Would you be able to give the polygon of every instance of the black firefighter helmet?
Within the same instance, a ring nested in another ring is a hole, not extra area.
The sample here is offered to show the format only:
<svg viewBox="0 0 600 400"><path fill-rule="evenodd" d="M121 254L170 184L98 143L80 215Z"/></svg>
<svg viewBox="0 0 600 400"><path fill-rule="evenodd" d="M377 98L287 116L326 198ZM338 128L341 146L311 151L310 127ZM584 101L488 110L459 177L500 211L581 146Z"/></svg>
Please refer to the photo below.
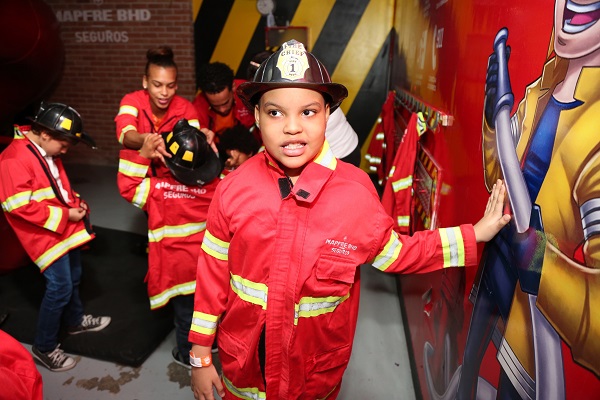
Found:
<svg viewBox="0 0 600 400"><path fill-rule="evenodd" d="M337 83L332 83L329 75L324 65L311 53L307 51L302 43L293 39L284 43L278 51L274 53L261 64L252 81L242 83L237 89L237 94L248 108L254 109L261 95L267 91L278 88L295 87L311 89L322 93L330 107L332 113L347 96L348 92L346 87Z"/></svg>
<svg viewBox="0 0 600 400"><path fill-rule="evenodd" d="M46 103L42 102L40 105L35 117L31 121L33 125L47 130L62 138L72 141L74 143L82 142L96 150L96 143L90 135L83 131L83 123L80 115L76 110L69 106L61 103Z"/></svg>
<svg viewBox="0 0 600 400"><path fill-rule="evenodd" d="M205 135L196 128L190 125L186 119L181 119L175 125L172 132L163 135L167 152L172 156L170 157L165 157L166 164L170 171L177 180L187 185L202 185L209 182L218 177L222 170L220 161L217 155L212 149L208 143Z"/></svg>

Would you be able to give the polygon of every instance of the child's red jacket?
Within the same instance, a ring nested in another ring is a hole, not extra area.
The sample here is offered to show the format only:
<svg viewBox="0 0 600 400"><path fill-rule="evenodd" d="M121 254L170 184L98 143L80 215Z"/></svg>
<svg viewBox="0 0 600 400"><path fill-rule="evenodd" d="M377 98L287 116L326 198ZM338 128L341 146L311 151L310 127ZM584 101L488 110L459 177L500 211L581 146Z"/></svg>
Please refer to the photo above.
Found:
<svg viewBox="0 0 600 400"><path fill-rule="evenodd" d="M149 247L148 270L146 280L151 309L156 309L166 305L171 298L180 295L194 295L196 283L196 267L205 228L208 209L219 179L214 180L203 186L188 186L178 181L170 174L160 178L146 176L151 162L134 150L121 150L118 176L117 180L120 192L125 199L148 213L148 233Z"/></svg>
<svg viewBox="0 0 600 400"><path fill-rule="evenodd" d="M69 200L64 199L55 180L50 171L47 163L36 147L23 133L28 131L29 127L17 127L15 131L15 138L11 143L0 155L0 200L7 219L28 255L42 271L68 252L92 240L94 236L89 225L87 217L77 222L69 221L69 209L79 207L81 202L78 194L73 191L60 158L54 158L63 188L69 193Z"/></svg>
<svg viewBox="0 0 600 400"><path fill-rule="evenodd" d="M417 233L413 237L399 236L393 231L394 221L386 213L368 176L358 168L335 159L326 143L314 161L308 164L292 189L282 171L266 152L255 155L220 183L211 204L199 262L207 266L198 273L194 314L189 338L192 343L210 347L218 326L219 353L227 399L249 398L251 393L258 398L277 399L332 399L336 397L350 356L358 313L360 280L358 266L367 262L382 271L398 273L430 272L446 267L475 264L478 255L472 225ZM266 393L259 363L258 344L263 328L266 333Z"/></svg>

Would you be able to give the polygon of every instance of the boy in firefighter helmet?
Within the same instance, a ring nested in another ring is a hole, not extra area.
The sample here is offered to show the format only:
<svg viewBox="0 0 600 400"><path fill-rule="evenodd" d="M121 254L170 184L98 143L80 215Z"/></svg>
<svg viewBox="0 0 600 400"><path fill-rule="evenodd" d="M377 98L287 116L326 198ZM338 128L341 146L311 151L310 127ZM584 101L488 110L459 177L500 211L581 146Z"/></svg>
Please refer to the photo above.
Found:
<svg viewBox="0 0 600 400"><path fill-rule="evenodd" d="M82 120L78 112L68 105L57 103L42 103L31 125L15 127L15 138L0 156L0 200L7 219L27 253L39 268L46 281L46 288L40 308L32 351L34 356L46 367L52 371L63 371L73 368L76 364L75 359L65 354L57 341L61 322L64 321L70 334L102 330L111 322L110 317L96 317L85 315L79 293L79 287L82 271L80 247L94 238L88 216L89 212L87 205L72 188L60 158L74 143L83 142L91 147L95 147L94 141L83 129Z"/></svg>
<svg viewBox="0 0 600 400"><path fill-rule="evenodd" d="M336 399L350 355L357 320L360 282L358 266L367 262L382 271L398 273L428 272L447 267L474 265L477 259L476 242L489 240L511 217L502 215L504 188L500 180L493 191L484 216L477 224L416 233L413 237L397 235L393 229L394 223L381 206L378 195L366 173L334 157L325 138L326 124L331 111L336 109L347 95L345 86L331 82L325 67L297 41L291 39L262 64L253 80L238 87L238 95L253 112L262 134L265 151L252 157L219 184L209 210L207 225L199 261L204 267L198 274L193 320L189 338L191 342L192 388L196 399L213 399L213 386L224 399L253 398L281 399L316 398ZM211 361L210 348L218 328L219 352L223 374L221 379Z"/></svg>

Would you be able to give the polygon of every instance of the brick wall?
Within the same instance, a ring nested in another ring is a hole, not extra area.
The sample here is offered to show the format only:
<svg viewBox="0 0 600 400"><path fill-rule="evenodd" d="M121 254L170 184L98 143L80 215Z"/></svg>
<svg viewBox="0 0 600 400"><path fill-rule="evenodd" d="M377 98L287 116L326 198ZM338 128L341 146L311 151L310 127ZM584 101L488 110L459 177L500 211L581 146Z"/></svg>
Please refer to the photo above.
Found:
<svg viewBox="0 0 600 400"><path fill-rule="evenodd" d="M195 91L192 0L130 0L126 2L115 0L46 0L53 10L61 26L61 34L65 47L65 69L57 87L49 100L69 103L82 114L85 128L96 140L99 149L94 151L80 144L70 150L66 160L70 163L82 162L99 165L115 165L118 161L118 152L121 146L117 141L113 119L117 112L120 100L127 93L141 88L147 49L165 44L173 48L178 69L179 95L191 100Z"/></svg>

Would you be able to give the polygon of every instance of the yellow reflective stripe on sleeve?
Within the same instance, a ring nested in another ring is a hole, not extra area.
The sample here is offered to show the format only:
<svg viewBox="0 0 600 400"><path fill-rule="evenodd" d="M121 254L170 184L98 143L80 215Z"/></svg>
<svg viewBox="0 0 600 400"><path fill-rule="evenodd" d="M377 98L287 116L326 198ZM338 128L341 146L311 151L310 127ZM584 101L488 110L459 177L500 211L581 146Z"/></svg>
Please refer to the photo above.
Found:
<svg viewBox="0 0 600 400"><path fill-rule="evenodd" d="M122 105L119 110L118 115L122 115L126 114L131 115L137 118L138 116L138 109L135 107L127 105Z"/></svg>
<svg viewBox="0 0 600 400"><path fill-rule="evenodd" d="M235 387L232 383L227 377L223 375L223 381L225 384L225 386L230 393L240 399L247 400L259 400L266 399L266 392L261 392L258 388L254 387L248 388L239 388Z"/></svg>
<svg viewBox="0 0 600 400"><path fill-rule="evenodd" d="M219 239L214 236L207 230L205 234L201 248L208 254L219 260L226 261L228 260L228 255L229 243Z"/></svg>
<svg viewBox="0 0 600 400"><path fill-rule="evenodd" d="M10 212L16 209L29 203L29 201L32 195L32 191L25 191L16 194L7 198L2 204L2 209L6 212Z"/></svg>
<svg viewBox="0 0 600 400"><path fill-rule="evenodd" d="M397 168L393 165L390 170L388 174L388 178L392 178L395 172L395 168Z"/></svg>
<svg viewBox="0 0 600 400"><path fill-rule="evenodd" d="M149 242L158 242L165 238L184 237L190 236L204 230L206 226L206 222L202 222L198 223L191 223L175 226L166 226L158 228L153 230L149 230L148 233Z"/></svg>
<svg viewBox="0 0 600 400"><path fill-rule="evenodd" d="M49 212L49 216L45 223L43 227L51 231L56 232L60 224L62 218L63 212L61 208L53 206L48 206Z"/></svg>
<svg viewBox="0 0 600 400"><path fill-rule="evenodd" d="M325 140L321 150L319 154L315 157L314 162L332 170L336 170L335 169L337 165L337 160L330 148L329 143Z"/></svg>
<svg viewBox="0 0 600 400"><path fill-rule="evenodd" d="M53 199L56 197L54 192L52 188L51 187L47 187L47 188L40 189L33 192L31 196L31 200L33 201L40 202L44 200Z"/></svg>
<svg viewBox="0 0 600 400"><path fill-rule="evenodd" d="M268 288L265 284L253 282L236 275L231 274L230 284L232 289L242 300L259 306L266 310L267 304Z"/></svg>
<svg viewBox="0 0 600 400"><path fill-rule="evenodd" d="M85 229L77 232L65 240L57 244L48 250L39 257L34 261L37 266L43 271L47 267L53 263L58 257L62 255L68 251L80 245L91 238Z"/></svg>
<svg viewBox="0 0 600 400"><path fill-rule="evenodd" d="M203 312L194 311L190 330L202 334L209 335L213 335L216 333L218 317L219 316L202 313Z"/></svg>
<svg viewBox="0 0 600 400"><path fill-rule="evenodd" d="M131 203L137 207L142 208L146 203L150 190L150 178L144 178L141 183L137 186L136 191Z"/></svg>
<svg viewBox="0 0 600 400"><path fill-rule="evenodd" d="M410 216L398 216L397 219L397 225L400 227L405 227L409 226L410 220Z"/></svg>
<svg viewBox="0 0 600 400"><path fill-rule="evenodd" d="M393 190L396 194L397 193L402 190L412 187L413 179L412 175L400 179L393 182L392 183Z"/></svg>
<svg viewBox="0 0 600 400"><path fill-rule="evenodd" d="M143 178L147 175L147 170L148 172L149 165L140 164L129 161L120 158L118 171L124 175L132 177L136 177Z"/></svg>
<svg viewBox="0 0 600 400"><path fill-rule="evenodd" d="M194 294L196 285L196 281L192 281L174 286L168 289L157 295L150 297L150 308L155 309L163 306L167 304L170 299L176 296L181 295L189 295Z"/></svg>
<svg viewBox="0 0 600 400"><path fill-rule="evenodd" d="M126 132L131 131L137 131L137 129L135 126L131 125L128 125L124 127L119 134L118 142L121 144L123 144L124 136Z"/></svg>
<svg viewBox="0 0 600 400"><path fill-rule="evenodd" d="M392 231L389 239L384 248L375 258L372 265L378 269L384 271L398 258L400 251L402 247L402 243L399 241L397 233L394 231Z"/></svg>
<svg viewBox="0 0 600 400"><path fill-rule="evenodd" d="M442 244L444 261L444 268L448 267L463 266L465 265L465 260L464 243L461 231L459 227L454 227L452 228L443 228L439 229Z"/></svg>
<svg viewBox="0 0 600 400"><path fill-rule="evenodd" d="M337 296L333 296L321 298L309 297L302 297L299 303L295 305L295 317L294 324L298 325L298 319L302 317L315 317L327 313L333 312L337 307L340 304L348 298L349 298L350 292L343 297Z"/></svg>
<svg viewBox="0 0 600 400"><path fill-rule="evenodd" d="M192 120L188 120L189 125L194 127L198 129L200 129L200 127L199 120L197 119L190 119Z"/></svg>

